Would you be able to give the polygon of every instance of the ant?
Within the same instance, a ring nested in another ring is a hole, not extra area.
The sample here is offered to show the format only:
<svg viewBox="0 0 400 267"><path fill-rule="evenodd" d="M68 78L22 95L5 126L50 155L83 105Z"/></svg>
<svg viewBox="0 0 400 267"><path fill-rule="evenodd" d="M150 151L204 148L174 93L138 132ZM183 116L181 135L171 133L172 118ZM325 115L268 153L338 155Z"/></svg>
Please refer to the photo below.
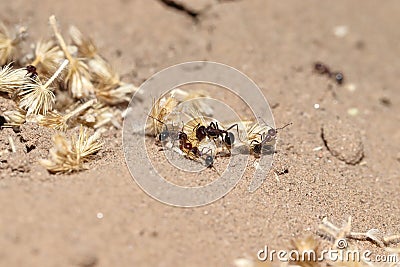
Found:
<svg viewBox="0 0 400 267"><path fill-rule="evenodd" d="M196 137L199 141L200 142L206 137L213 139L219 138L220 136L223 141L228 147L231 147L235 140L235 138L232 132L229 132L229 130L235 127L239 133L238 124L235 124L231 126L226 130L220 129L217 122L211 122L209 126L205 126L199 124L193 129L196 130Z"/></svg>
<svg viewBox="0 0 400 267"><path fill-rule="evenodd" d="M159 133L158 138L159 142L164 142L168 140L171 137L173 141L178 140L179 140L179 146L180 150L185 151L187 151L186 155L190 153L196 157L200 157L202 154L198 148L197 146L193 146L191 142L188 139L188 138L187 134L183 131L183 126L181 131L169 131L167 125L163 122L158 119L153 117L150 115L148 115L149 117L154 119L163 124L166 126L166 129Z"/></svg>
<svg viewBox="0 0 400 267"><path fill-rule="evenodd" d="M268 133L261 134L261 142L257 140L252 140L250 144L250 147L253 143L257 143L253 146L252 145L252 150L256 155L260 155L262 151L264 145L269 142L276 138L279 129L280 131L293 123L288 123L282 127L274 129L274 128L269 129L267 132Z"/></svg>
<svg viewBox="0 0 400 267"><path fill-rule="evenodd" d="M30 76L29 77L33 79L34 79L38 76L37 69L34 65L29 65L25 67L25 68L27 72L26 76L27 75L30 74Z"/></svg>
<svg viewBox="0 0 400 267"><path fill-rule="evenodd" d="M323 75L327 74L329 78L334 77L335 81L340 85L342 84L344 80L344 76L343 73L339 72L331 72L328 66L323 63L319 62L316 62L314 65L314 70L319 74Z"/></svg>

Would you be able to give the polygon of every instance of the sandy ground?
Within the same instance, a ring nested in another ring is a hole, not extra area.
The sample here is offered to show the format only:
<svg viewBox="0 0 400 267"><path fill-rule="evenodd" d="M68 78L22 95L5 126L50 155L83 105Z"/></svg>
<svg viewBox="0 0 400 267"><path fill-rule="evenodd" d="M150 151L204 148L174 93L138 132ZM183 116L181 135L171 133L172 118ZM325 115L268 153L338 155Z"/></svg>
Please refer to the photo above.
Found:
<svg viewBox="0 0 400 267"><path fill-rule="evenodd" d="M262 187L251 195L247 190L250 174L246 174L235 189L222 199L208 206L187 209L167 206L150 198L135 184L125 164L120 130L110 130L105 137L106 145L89 170L70 175L50 175L34 160L47 155L48 139L40 140L43 129L33 130L29 127L21 132L28 140L38 140L27 161L21 162L17 155L11 168L0 170L0 266L232 266L234 258L253 257L265 245L275 249L290 248L290 239L311 234L320 239L318 227L324 217L340 225L351 215L355 232L376 228L386 235L400 232L400 141L400 92L398 78L400 74L400 43L400 6L398 1L269 1L263 0L229 1L183 1L187 11L178 11L156 0L82 1L54 1L44 0L39 2L15 1L4 2L0 11L1 20L8 24L23 23L28 25L33 38L51 35L46 19L54 13L64 28L72 23L95 39L104 55L109 58L126 80L139 84L152 74L170 65L192 60L209 60L228 64L244 72L258 84L272 106L277 126L292 121L292 126L279 134L275 166L278 176L271 172ZM322 61L345 75L345 82L341 87L326 77L313 73L314 61ZM335 37L334 28L341 25L349 27L345 37ZM9 130L0 130L3 146L9 136L18 139L18 135ZM376 250L377 246L370 242L357 242L358 247ZM206 171L205 181L216 173ZM25 140L20 145L32 146Z"/></svg>

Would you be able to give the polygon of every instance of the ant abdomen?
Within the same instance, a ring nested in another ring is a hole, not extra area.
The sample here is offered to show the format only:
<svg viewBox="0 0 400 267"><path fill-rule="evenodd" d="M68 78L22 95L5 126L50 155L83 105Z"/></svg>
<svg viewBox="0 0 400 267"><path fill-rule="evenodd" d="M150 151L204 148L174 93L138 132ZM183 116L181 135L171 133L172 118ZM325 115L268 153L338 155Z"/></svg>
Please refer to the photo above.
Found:
<svg viewBox="0 0 400 267"><path fill-rule="evenodd" d="M230 146L234 143L235 139L234 134L231 132L227 132L225 136L224 141L228 146Z"/></svg>
<svg viewBox="0 0 400 267"><path fill-rule="evenodd" d="M166 141L170 136L170 133L168 131L164 131L160 133L158 137L159 141L162 142Z"/></svg>
<svg viewBox="0 0 400 267"><path fill-rule="evenodd" d="M206 167L212 167L214 162L214 158L210 155L208 155L207 157L206 155L205 162Z"/></svg>

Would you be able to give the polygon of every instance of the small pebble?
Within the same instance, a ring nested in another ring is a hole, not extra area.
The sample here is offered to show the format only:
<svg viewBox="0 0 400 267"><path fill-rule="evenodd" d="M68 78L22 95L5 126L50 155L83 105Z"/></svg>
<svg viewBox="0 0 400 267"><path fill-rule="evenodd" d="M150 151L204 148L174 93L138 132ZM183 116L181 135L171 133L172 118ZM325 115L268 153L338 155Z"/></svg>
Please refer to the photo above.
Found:
<svg viewBox="0 0 400 267"><path fill-rule="evenodd" d="M345 37L348 33L349 31L348 26L344 25L339 25L335 27L334 27L333 31L335 36L341 38Z"/></svg>
<svg viewBox="0 0 400 267"><path fill-rule="evenodd" d="M351 92L354 92L356 89L356 85L354 83L350 83L346 85L346 89Z"/></svg>
<svg viewBox="0 0 400 267"><path fill-rule="evenodd" d="M347 110L347 113L352 116L357 116L359 114L359 110L356 108L351 108Z"/></svg>

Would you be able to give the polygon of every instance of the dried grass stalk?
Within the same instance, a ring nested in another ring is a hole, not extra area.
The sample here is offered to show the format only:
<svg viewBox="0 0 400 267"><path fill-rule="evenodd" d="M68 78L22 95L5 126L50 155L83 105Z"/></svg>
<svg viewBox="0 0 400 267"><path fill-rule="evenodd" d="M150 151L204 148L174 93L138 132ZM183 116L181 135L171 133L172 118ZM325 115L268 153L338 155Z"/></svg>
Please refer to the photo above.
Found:
<svg viewBox="0 0 400 267"><path fill-rule="evenodd" d="M102 147L102 143L98 140L101 135L97 132L90 137L86 130L81 125L78 138L72 138L71 142L66 139L64 135L58 134L53 137L54 147L50 151L50 159L43 159L39 161L41 165L45 167L49 172L54 173L67 173L82 170L88 168L84 165L90 158L90 156L99 151Z"/></svg>

